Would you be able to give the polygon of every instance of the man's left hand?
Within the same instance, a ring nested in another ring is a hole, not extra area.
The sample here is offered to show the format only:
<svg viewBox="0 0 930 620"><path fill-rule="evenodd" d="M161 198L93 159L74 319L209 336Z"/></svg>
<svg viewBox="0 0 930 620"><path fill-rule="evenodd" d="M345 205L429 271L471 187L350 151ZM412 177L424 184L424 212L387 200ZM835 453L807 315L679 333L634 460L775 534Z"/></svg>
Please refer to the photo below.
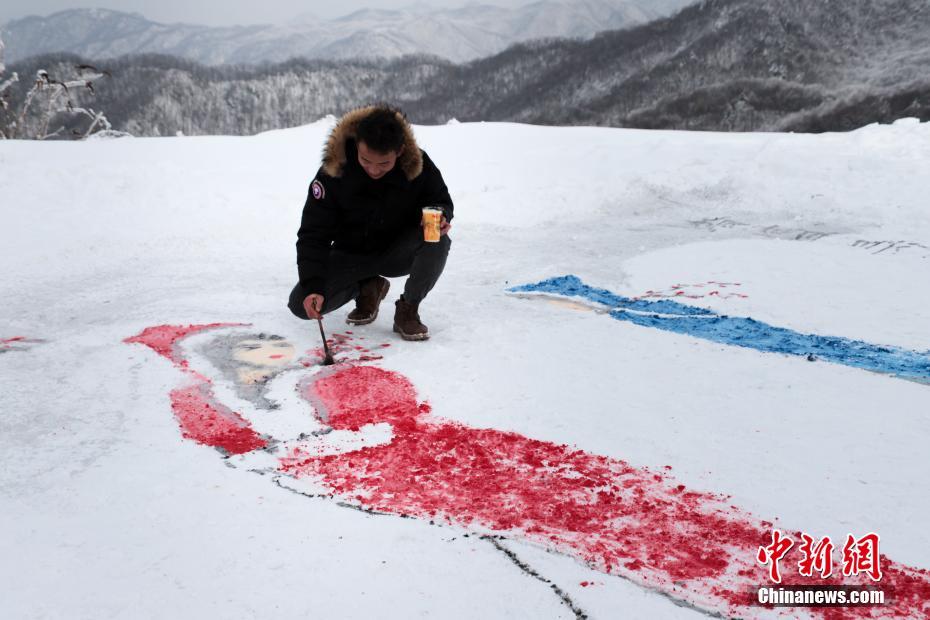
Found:
<svg viewBox="0 0 930 620"><path fill-rule="evenodd" d="M451 228L451 224L446 220L445 216L442 216L440 224L440 235L444 235L448 233Z"/></svg>

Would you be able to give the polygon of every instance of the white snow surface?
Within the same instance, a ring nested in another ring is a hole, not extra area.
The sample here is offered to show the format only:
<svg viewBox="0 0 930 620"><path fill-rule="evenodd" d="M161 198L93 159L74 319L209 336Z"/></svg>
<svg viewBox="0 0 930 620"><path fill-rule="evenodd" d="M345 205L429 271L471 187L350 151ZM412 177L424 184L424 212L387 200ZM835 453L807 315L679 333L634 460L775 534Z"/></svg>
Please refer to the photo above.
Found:
<svg viewBox="0 0 930 620"><path fill-rule="evenodd" d="M846 337L922 351L930 349L930 124L907 119L842 134L734 134L469 123L414 128L420 144L440 167L456 204L447 270L420 310L433 335L427 343L400 341L391 330L392 303L404 282L396 278L377 322L352 330L373 342L391 342L379 364L408 376L436 415L475 427L508 430L653 468L665 466L688 488L731 494L733 503L763 518L837 539L849 532L879 532L883 554L910 566L930 567L929 496L930 386L831 363L815 363L636 326L594 312L506 294L507 287L567 274L632 297L682 284L731 281L744 296L679 300L805 332ZM184 382L178 369L143 346L121 343L149 325L247 321L261 331L287 336L303 350L318 346L317 327L294 318L284 305L296 278L294 242L303 205L332 117L310 125L247 137L124 138L80 143L0 141L0 339L21 336L45 341L0 356L0 618L477 618L571 618L575 615L545 583L527 576L493 545L453 527L363 512L292 492L221 458L215 450L182 438L167 393ZM512 539L502 543L567 593L590 618L695 618L699 613L577 561ZM331 332L345 331L346 306L324 320Z"/></svg>

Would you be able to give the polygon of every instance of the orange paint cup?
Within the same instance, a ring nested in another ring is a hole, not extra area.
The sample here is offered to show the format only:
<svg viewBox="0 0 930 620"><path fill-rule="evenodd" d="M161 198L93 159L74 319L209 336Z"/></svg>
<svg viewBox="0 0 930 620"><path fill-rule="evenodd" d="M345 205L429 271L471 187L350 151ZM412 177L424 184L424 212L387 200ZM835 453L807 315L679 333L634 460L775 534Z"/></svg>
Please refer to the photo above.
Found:
<svg viewBox="0 0 930 620"><path fill-rule="evenodd" d="M442 209L434 207L424 207L422 211L423 213L423 221L424 241L429 242L440 242L440 232L441 220L443 213Z"/></svg>

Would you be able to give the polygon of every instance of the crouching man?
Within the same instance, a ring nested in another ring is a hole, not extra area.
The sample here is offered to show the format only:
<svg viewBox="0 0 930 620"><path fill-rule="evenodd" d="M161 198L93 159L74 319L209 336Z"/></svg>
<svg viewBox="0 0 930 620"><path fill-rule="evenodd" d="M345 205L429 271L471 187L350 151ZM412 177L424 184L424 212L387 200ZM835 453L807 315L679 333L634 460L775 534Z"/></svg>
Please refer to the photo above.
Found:
<svg viewBox="0 0 930 620"><path fill-rule="evenodd" d="M355 306L346 319L349 324L361 325L373 322L391 283L385 278L408 275L403 292L395 303L394 330L406 340L426 340L430 334L420 319L418 308L443 272L451 242L448 234L454 207L439 169L417 145L412 129L400 111L380 105L353 110L341 118L330 134L323 150L322 164L309 189L296 244L299 281L290 294L288 308L300 319L316 319L354 300ZM442 210L439 242L425 242L422 208L435 207Z"/></svg>

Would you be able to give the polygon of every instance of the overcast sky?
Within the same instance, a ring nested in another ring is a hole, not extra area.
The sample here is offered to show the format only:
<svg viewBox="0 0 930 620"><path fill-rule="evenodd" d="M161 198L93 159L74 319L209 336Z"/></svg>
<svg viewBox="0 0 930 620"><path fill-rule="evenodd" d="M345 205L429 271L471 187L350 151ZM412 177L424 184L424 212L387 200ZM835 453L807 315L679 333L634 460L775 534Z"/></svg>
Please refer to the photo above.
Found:
<svg viewBox="0 0 930 620"><path fill-rule="evenodd" d="M437 7L455 7L467 4L470 0L343 0L336 2L317 0L222 0L99 0L85 3L66 0L1 0L0 5L0 23L29 15L47 15L64 9L98 7L130 12L137 12L152 20L162 22L182 22L212 25L253 24L262 23L281 23L298 14L309 13L323 17L336 17L363 8L396 8L416 3ZM528 4L533 0L482 0L481 3L502 6L519 6Z"/></svg>

